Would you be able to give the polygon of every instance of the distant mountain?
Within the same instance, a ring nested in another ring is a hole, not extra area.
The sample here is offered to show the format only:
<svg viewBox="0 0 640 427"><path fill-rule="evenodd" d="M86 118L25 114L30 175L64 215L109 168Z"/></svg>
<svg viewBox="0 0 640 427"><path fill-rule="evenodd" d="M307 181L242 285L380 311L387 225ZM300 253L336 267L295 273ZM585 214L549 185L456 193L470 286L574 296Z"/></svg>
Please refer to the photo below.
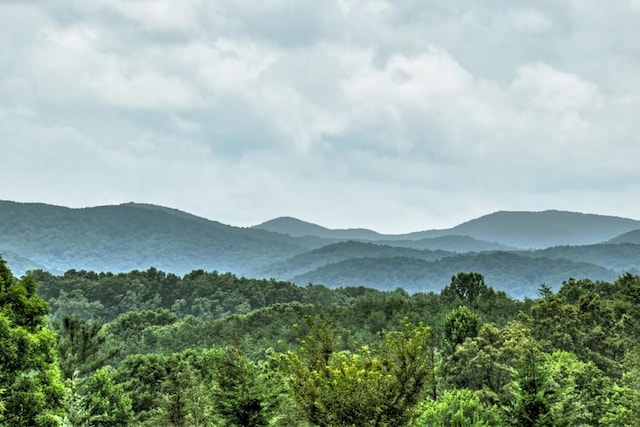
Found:
<svg viewBox="0 0 640 427"><path fill-rule="evenodd" d="M76 209L40 204L7 202L3 200L0 204L0 246L52 271L64 271L71 268L115 272L146 268L152 266L171 272L182 274L198 268L234 272L238 274L244 274L253 269L325 244L261 230L254 230L234 227L188 214L177 210L155 206L129 203L124 205Z"/></svg>
<svg viewBox="0 0 640 427"><path fill-rule="evenodd" d="M432 261L452 255L451 252L439 250L420 250L409 248L388 246L364 242L348 241L332 244L300 254L281 262L275 263L253 273L256 277L277 278L284 280L289 280L296 276L326 265L351 259L379 257L404 257Z"/></svg>
<svg viewBox="0 0 640 427"><path fill-rule="evenodd" d="M512 212L502 211L487 215L464 223L447 230L442 230L411 233L405 236L410 238L429 237L436 235L449 234L466 235L478 239L523 248L543 248L560 245L585 245L603 242L625 232L640 228L640 221L618 217L551 210L539 212Z"/></svg>
<svg viewBox="0 0 640 427"><path fill-rule="evenodd" d="M69 269L120 272L151 267L181 275L196 269L215 270L248 276L292 280L300 284L323 283L331 286L362 285L385 289L402 286L410 290L437 290L459 271L476 271L486 276L488 282L517 296L533 296L540 283L556 286L570 277L609 280L626 271L640 272L640 243L621 243L635 239L640 229L640 221L615 217L555 211L535 212L499 212L481 217L446 230L435 230L399 235L386 235L364 229L333 230L292 218L279 218L251 228L234 227L174 209L154 205L130 203L120 205L75 209L43 204L0 201L0 248L13 271L20 274L27 270L41 268L58 274Z"/></svg>
<svg viewBox="0 0 640 427"><path fill-rule="evenodd" d="M13 274L19 277L23 275L27 271L31 270L44 269L44 266L37 263L14 252L10 250L0 249L0 255L7 263L12 271ZM51 271L54 273L62 273L62 271Z"/></svg>
<svg viewBox="0 0 640 427"><path fill-rule="evenodd" d="M518 252L519 255L542 258L563 259L578 262L584 262L596 265L613 271L619 274L630 272L636 274L640 274L640 244L628 243L620 243L616 244L609 243L602 244L575 246L559 246L533 251Z"/></svg>
<svg viewBox="0 0 640 427"><path fill-rule="evenodd" d="M631 243L640 244L640 229L636 229L622 234L611 239L606 243Z"/></svg>
<svg viewBox="0 0 640 427"><path fill-rule="evenodd" d="M503 251L516 250L516 248L498 243L484 241L467 236L455 235L446 235L439 237L434 237L415 240L406 239L404 240L391 240L377 241L388 245L418 249L441 250L458 253L473 252L496 251Z"/></svg>
<svg viewBox="0 0 640 427"><path fill-rule="evenodd" d="M295 237L313 236L328 239L351 240L375 240L384 239L385 235L376 232L371 230L359 228L355 229L330 229L294 218L290 217L279 217L251 227L254 229L265 230Z"/></svg>
<svg viewBox="0 0 640 427"><path fill-rule="evenodd" d="M575 262L562 259L534 258L506 252L464 254L448 257L435 261L426 261L408 257L385 258L357 258L326 265L296 277L292 280L300 285L310 283L324 284L331 287L364 286L388 290L400 287L413 292L439 291L450 282L450 278L459 272L481 272L485 278L487 283L496 289L503 290L515 298L534 297L539 287L543 283L557 289L562 282L570 278L589 278L593 280L614 280L617 276L615 272L592 264Z"/></svg>
<svg viewBox="0 0 640 427"><path fill-rule="evenodd" d="M477 218L448 229L420 231L406 234L394 235L381 234L371 230L360 229L333 230L289 217L278 218L253 227L292 236L314 236L324 238L377 241L395 245L426 249L441 249L462 252L452 246L432 245L430 243L442 243L437 240L425 241L421 245L413 242L427 239L462 238L470 238L493 245L492 249L485 243L476 242L478 250L506 250L514 248L527 249L537 249L561 245L585 245L603 242L622 234L640 228L640 221L626 218L552 210L537 212L517 212L501 211Z"/></svg>

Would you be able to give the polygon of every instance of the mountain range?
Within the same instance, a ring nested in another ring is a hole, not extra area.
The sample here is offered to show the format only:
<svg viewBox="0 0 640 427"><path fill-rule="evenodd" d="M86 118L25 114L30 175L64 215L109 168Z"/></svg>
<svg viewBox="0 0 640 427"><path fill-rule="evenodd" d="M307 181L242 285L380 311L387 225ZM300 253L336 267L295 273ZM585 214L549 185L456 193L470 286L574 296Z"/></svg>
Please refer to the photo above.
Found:
<svg viewBox="0 0 640 427"><path fill-rule="evenodd" d="M290 217L277 218L249 228L231 226L174 209L154 205L133 203L77 209L43 204L0 201L0 252L14 272L20 275L30 269L43 269L59 275L70 269L121 272L152 267L182 275L196 269L214 270L252 277L262 277L289 280L299 284L315 283L330 286L365 286L383 289L402 287L412 292L440 290L458 271L474 271L482 273L489 284L516 297L534 296L542 282L554 288L570 277L610 280L625 272L640 273L640 221L627 218L560 211L525 212L495 212L448 229L419 231L395 236L366 229L334 230Z"/></svg>

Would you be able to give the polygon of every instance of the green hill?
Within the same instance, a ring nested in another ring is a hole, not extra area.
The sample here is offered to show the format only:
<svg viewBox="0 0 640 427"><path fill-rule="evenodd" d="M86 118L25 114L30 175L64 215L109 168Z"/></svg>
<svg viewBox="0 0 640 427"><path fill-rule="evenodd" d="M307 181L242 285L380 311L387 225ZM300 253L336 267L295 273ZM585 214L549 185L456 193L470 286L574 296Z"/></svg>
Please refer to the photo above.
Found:
<svg viewBox="0 0 640 427"><path fill-rule="evenodd" d="M364 258L352 259L323 266L307 273L295 277L293 281L298 284L315 283L331 287L354 286L365 286L385 290L401 287L409 291L416 292L437 291L449 282L451 277L462 271L470 271L482 272L487 281L496 289L503 290L513 297L534 297L542 283L558 289L562 282L571 278L590 278L594 280L613 280L618 276L615 272L592 264L571 261L562 259L534 258L506 252L493 253L465 254L448 257L434 261L428 261L405 257L381 258Z"/></svg>
<svg viewBox="0 0 640 427"><path fill-rule="evenodd" d="M640 244L640 229L636 229L631 231L624 233L609 240L607 243L631 243Z"/></svg>
<svg viewBox="0 0 640 427"><path fill-rule="evenodd" d="M268 266L254 273L257 277L276 277L280 279L287 280L299 275L329 264L352 259L365 258L404 257L432 261L453 254L445 251L420 250L409 248L388 246L364 242L348 241L333 244L297 255L289 259Z"/></svg>
<svg viewBox="0 0 640 427"><path fill-rule="evenodd" d="M76 209L40 204L5 202L0 202L0 246L5 248L51 271L64 271L71 268L101 271L126 271L152 266L169 271L182 274L198 268L233 272L244 274L250 270L319 246L308 239L296 239L276 233L234 227L171 209L147 205L132 204Z"/></svg>

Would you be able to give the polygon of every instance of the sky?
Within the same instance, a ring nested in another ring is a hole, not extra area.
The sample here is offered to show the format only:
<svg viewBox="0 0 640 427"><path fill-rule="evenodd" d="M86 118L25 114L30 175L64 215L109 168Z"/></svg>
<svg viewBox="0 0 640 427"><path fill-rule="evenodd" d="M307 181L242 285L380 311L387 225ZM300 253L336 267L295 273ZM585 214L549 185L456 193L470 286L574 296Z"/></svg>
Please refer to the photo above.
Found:
<svg viewBox="0 0 640 427"><path fill-rule="evenodd" d="M280 216L292 216L332 228L365 227L388 233L444 228L499 210L565 210L639 218L640 163L640 0L451 0L270 0L258 1L236 0L0 0L0 199L78 207L137 202L168 206L231 225L249 226Z"/></svg>

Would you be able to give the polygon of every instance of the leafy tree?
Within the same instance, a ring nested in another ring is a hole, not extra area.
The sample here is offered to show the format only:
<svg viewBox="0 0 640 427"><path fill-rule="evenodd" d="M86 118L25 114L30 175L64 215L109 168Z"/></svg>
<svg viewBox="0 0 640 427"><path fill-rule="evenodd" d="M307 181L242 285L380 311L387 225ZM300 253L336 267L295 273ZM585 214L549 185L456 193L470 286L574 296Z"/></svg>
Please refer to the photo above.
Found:
<svg viewBox="0 0 640 427"><path fill-rule="evenodd" d="M465 306L461 306L449 312L445 318L443 332L443 343L444 351L450 354L454 352L456 346L463 343L468 338L473 338L477 336L480 328L483 323L481 317Z"/></svg>
<svg viewBox="0 0 640 427"><path fill-rule="evenodd" d="M609 397L607 412L602 415L600 420L604 426L623 426L627 427L636 426L640 416L640 347L636 344L627 351L624 362L625 372L620 383L614 384L612 393Z"/></svg>
<svg viewBox="0 0 640 427"><path fill-rule="evenodd" d="M116 383L121 384L132 399L132 407L135 414L135 419L138 424L142 425L157 415L157 410L162 391L164 381L169 377L168 356L157 353L141 354L131 355L125 358L117 367L114 377Z"/></svg>
<svg viewBox="0 0 640 427"><path fill-rule="evenodd" d="M527 324L531 329L536 337L543 344L544 348L550 351L557 349L572 351L576 350L580 344L580 322L578 310L576 306L564 302L560 296L552 293L546 293L542 299L538 300L531 309L529 314L525 318Z"/></svg>
<svg viewBox="0 0 640 427"><path fill-rule="evenodd" d="M467 273L461 272L451 278L450 284L443 289L440 296L446 301L460 301L468 305L472 306L482 299L493 296L494 292L492 288L488 287L485 283L484 277L481 274L473 272Z"/></svg>
<svg viewBox="0 0 640 427"><path fill-rule="evenodd" d="M484 325L479 329L477 337L467 339L456 347L455 351L444 360L443 381L448 388L465 388L481 392L482 401L493 403L504 401L509 395L508 387L513 380L513 367L519 363L526 345L531 341L530 331L518 323L513 323L501 329L489 323Z"/></svg>
<svg viewBox="0 0 640 427"><path fill-rule="evenodd" d="M45 328L46 322L47 304L36 293L36 283L28 276L16 281L2 257L0 259L0 388L5 390L3 397L5 424L13 426L49 426L59 424L63 411L62 403L65 390L56 361L55 352L55 334Z"/></svg>
<svg viewBox="0 0 640 427"><path fill-rule="evenodd" d="M90 426L124 426L129 425L133 418L132 401L130 397L124 390L123 386L115 382L111 367L101 367L90 377L89 377L83 387L86 409L89 417L88 421Z"/></svg>
<svg viewBox="0 0 640 427"><path fill-rule="evenodd" d="M415 427L490 427L504 424L501 412L496 405L488 405L482 402L477 393L467 389L446 390L437 400L429 401L422 405L420 415L415 423Z"/></svg>
<svg viewBox="0 0 640 427"><path fill-rule="evenodd" d="M582 362L575 354L564 351L556 351L549 355L545 355L543 359L543 371L547 373L547 379L553 391L551 398L551 407L555 426L561 427L586 426L599 425L600 420L609 409L608 404L612 390L612 381L603 374L601 370L597 368L593 362Z"/></svg>
<svg viewBox="0 0 640 427"><path fill-rule="evenodd" d="M299 352L289 351L281 356L281 367L290 392L311 424L321 426L372 426L405 425L413 418L415 405L420 401L428 384L433 380L434 337L430 328L422 326L415 327L406 321L402 331L385 333L372 348L364 346L357 352L335 352L335 336L326 321L318 325L308 317L307 322L312 332L302 340Z"/></svg>

